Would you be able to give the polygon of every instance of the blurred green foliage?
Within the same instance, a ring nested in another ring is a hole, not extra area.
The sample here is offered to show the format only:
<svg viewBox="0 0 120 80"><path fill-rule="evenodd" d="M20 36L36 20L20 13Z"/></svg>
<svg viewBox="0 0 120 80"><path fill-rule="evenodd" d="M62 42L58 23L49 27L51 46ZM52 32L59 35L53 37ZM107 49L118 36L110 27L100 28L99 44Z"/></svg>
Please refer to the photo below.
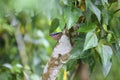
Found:
<svg viewBox="0 0 120 80"><path fill-rule="evenodd" d="M49 27L50 21L45 15L46 12L43 12L43 10L47 11L45 7L45 10L43 6L45 3L45 1L43 0L21 0L15 0L17 1L11 0L12 1L6 0L0 0L0 80L29 80L27 79L35 80L39 80L40 78L45 65L47 62L51 53L52 49L52 48L55 44L55 41L50 37L49 36ZM25 69L23 66L21 62L20 53L18 49L18 45L16 41L15 34L15 30L13 26L11 26L11 24L8 18L10 14L14 15L19 22L20 24L20 29L19 29L21 33L22 39L24 41L26 53L28 57L28 65ZM52 11L48 11L49 12L51 12ZM53 4L52 2L51 5Z"/></svg>
<svg viewBox="0 0 120 80"><path fill-rule="evenodd" d="M88 51L85 52L80 54L80 51L81 53L83 47L77 44L75 44L75 48L74 46L72 53L72 57L70 57L71 61L68 62L69 67L67 68L72 69L77 63L77 59L79 58L84 60L84 56L88 55L88 53L90 48L91 50L90 55L93 54L95 53L93 49L96 45L99 50L97 51L100 52L102 48L103 50L102 54L106 54L107 51L102 47L103 48L97 46L100 43L102 44L104 43L110 45L115 42L119 44L120 34L119 29L120 31L120 10L118 12L114 12L120 8L120 0L108 0L85 0L86 5L86 11L84 11L84 7L79 9L72 5L77 1L81 2L83 0L0 0L0 80L39 80L44 69L45 65L49 59L49 58L56 43L49 35L49 29L52 33L56 28L61 30L64 29L65 24L69 30L76 23L80 16L85 16L86 18L86 23L80 24L81 27L79 28L77 32L87 33L87 36L83 35L82 34L82 39L76 39L83 42L85 41L85 45L82 44L84 43L77 42L83 46L84 46L84 50L88 50ZM112 58L108 56L104 55L99 55L103 58L101 61L103 60L103 65L104 61L111 62L110 60L111 58L113 64L109 74L108 75L105 79L106 80L119 80L120 70L119 71L120 62L115 58L120 57L120 51L119 47L120 46L115 44L113 48L113 52L119 54L115 54ZM19 49L18 48L18 44L16 40L15 34L16 30L11 24L11 18L8 17L12 15L18 20L19 24L19 30L22 37L22 39L25 45L25 51L27 55L28 59L28 66L24 66L22 63ZM95 63L92 57L91 59L91 55L88 60L90 64L91 63L93 73L91 75L91 80L104 80L104 77L101 70L101 63L97 60L98 56L94 55L95 58L96 56L96 61ZM57 78L58 80L62 80L63 78L63 70L61 70ZM104 25L101 30L100 30L102 25ZM109 47L108 45L107 49L107 50L112 48L108 48ZM52 21L52 19L54 23L51 25ZM102 24L98 25L101 21ZM97 44L98 40L99 38L99 42ZM104 66L106 69L106 64ZM106 4L108 5L110 6L106 6ZM96 32L94 31L92 30L96 30ZM98 39L97 37L98 35L99 37ZM96 66L92 66L96 64ZM100 26L100 28L97 27ZM96 42L95 44L93 43Z"/></svg>

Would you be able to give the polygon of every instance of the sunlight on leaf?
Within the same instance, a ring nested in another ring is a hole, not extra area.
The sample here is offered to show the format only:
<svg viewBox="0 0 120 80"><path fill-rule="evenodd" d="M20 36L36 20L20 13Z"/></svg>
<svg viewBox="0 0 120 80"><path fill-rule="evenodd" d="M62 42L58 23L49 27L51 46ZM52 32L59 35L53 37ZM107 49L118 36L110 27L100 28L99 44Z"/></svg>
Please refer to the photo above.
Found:
<svg viewBox="0 0 120 80"><path fill-rule="evenodd" d="M65 69L64 72L63 80L67 80L67 71Z"/></svg>
<svg viewBox="0 0 120 80"><path fill-rule="evenodd" d="M112 65L111 60L110 62L113 52L110 46L105 45L101 44L99 44L97 48L97 52L98 51L102 61L102 65L104 67L102 68L104 76L106 77L108 74Z"/></svg>
<svg viewBox="0 0 120 80"><path fill-rule="evenodd" d="M73 8L73 11L71 8L67 7L64 9L64 18L67 25L67 28L70 29L77 21L81 15L82 15L80 10L76 8Z"/></svg>
<svg viewBox="0 0 120 80"><path fill-rule="evenodd" d="M59 25L59 21L56 17L55 20L54 18L50 27L50 33L51 33L56 30Z"/></svg>
<svg viewBox="0 0 120 80"><path fill-rule="evenodd" d="M85 32L86 33L93 30L97 27L97 25L93 23L87 23L80 25L80 26L78 30L78 32Z"/></svg>
<svg viewBox="0 0 120 80"><path fill-rule="evenodd" d="M84 50L86 50L97 46L98 44L98 39L96 35L93 31L89 32L88 32L86 36L84 46Z"/></svg>
<svg viewBox="0 0 120 80"><path fill-rule="evenodd" d="M88 8L97 16L99 23L101 20L101 12L90 0L86 0L86 4L87 8Z"/></svg>
<svg viewBox="0 0 120 80"><path fill-rule="evenodd" d="M11 35L13 35L14 32L14 28L11 26L7 24L3 24L1 25L0 26L0 33L3 32L7 32Z"/></svg>
<svg viewBox="0 0 120 80"><path fill-rule="evenodd" d="M107 32L108 32L107 25L103 24L103 29Z"/></svg>

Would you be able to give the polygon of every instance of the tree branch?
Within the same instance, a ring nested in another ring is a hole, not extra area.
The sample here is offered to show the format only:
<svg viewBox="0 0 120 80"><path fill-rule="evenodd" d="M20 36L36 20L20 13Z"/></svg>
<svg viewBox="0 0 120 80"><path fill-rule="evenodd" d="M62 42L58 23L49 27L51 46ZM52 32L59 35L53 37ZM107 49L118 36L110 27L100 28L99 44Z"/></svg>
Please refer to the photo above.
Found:
<svg viewBox="0 0 120 80"><path fill-rule="evenodd" d="M63 64L67 62L70 54L69 54L72 48L69 38L66 34L63 34L59 40L58 43L54 49L50 59L46 66L45 67L42 77L42 80L55 80L57 75Z"/></svg>
<svg viewBox="0 0 120 80"><path fill-rule="evenodd" d="M16 40L18 47L19 52L21 60L22 63L24 67L27 66L28 66L28 60L25 48L24 40L23 42L22 36L20 32L19 21L18 23L17 19L13 16L11 20L11 25L14 27L15 31L14 32Z"/></svg>

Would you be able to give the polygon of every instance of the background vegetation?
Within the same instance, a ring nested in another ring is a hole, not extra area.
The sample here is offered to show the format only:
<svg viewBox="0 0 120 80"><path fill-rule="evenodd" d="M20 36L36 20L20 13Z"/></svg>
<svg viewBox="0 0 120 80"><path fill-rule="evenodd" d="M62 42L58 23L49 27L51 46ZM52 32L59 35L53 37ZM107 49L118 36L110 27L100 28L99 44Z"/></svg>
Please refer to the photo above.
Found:
<svg viewBox="0 0 120 80"><path fill-rule="evenodd" d="M68 29L71 29L77 22L79 18L83 17L83 22L80 22L79 26L81 26L76 32L83 35L77 35L77 41L71 53L72 54L68 63L67 64L67 70L68 68L67 74L68 76L65 75L64 68L60 70L60 72L57 77L57 80L66 80L65 76L69 78L71 70L73 70L75 67L77 63L75 62L79 59L82 59L84 63L88 63L90 64L91 74L91 80L119 80L120 70L119 68L120 64L119 60L120 56L120 4L120 0L0 0L0 80L37 80L41 79L41 76L46 63L47 63L54 47L57 41L54 40L48 35L52 32L58 32L63 30L65 25L66 25ZM84 48L84 56L81 52L81 47ZM81 44L80 42L84 43L85 40L85 44ZM74 34L74 31L70 32ZM87 55L89 51L90 55ZM75 36L74 39L76 39ZM58 25L57 23L58 20ZM101 53L103 54L98 54ZM109 73L104 73L107 72Z"/></svg>

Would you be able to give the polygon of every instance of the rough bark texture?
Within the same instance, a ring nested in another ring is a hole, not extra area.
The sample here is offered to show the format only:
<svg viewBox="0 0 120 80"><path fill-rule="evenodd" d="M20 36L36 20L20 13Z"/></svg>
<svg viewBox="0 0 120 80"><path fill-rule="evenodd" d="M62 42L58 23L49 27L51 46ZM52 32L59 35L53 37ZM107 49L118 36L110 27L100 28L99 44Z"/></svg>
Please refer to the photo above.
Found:
<svg viewBox="0 0 120 80"><path fill-rule="evenodd" d="M58 43L54 49L50 59L49 61L45 67L44 72L43 70L42 80L55 80L58 73L63 64L67 62L68 59L70 54L69 54L72 48L69 38L66 34L63 34L59 40Z"/></svg>

